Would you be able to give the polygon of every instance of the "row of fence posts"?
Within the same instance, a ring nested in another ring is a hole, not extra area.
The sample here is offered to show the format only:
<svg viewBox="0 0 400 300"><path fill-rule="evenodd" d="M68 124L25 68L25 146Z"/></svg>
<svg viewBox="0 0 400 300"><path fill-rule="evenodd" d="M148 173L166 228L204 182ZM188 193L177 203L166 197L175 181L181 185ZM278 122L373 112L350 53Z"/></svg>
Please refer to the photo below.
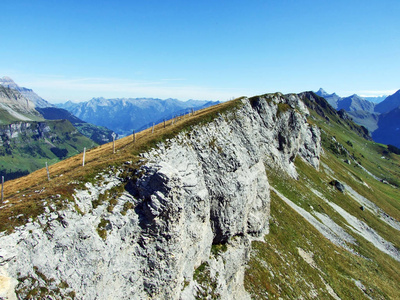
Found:
<svg viewBox="0 0 400 300"><path fill-rule="evenodd" d="M2 176L1 181L1 200L0 204L2 204L4 199L4 176ZM82 161L82 165L84 168L85 164L86 148L87 147L84 147ZM113 141L113 154L115 154L115 141L116 135L113 131L112 135ZM45 163L48 181L50 181L50 176L48 164L47 162ZM183 116L178 116L178 115L173 117L171 121L171 125L174 125L176 119L180 120L178 119ZM134 129L133 131L133 141L135 144L136 140L136 133ZM194 111L193 107L189 113L189 115L194 115ZM152 129L152 133L154 133L155 124L153 121ZM166 121L164 118L163 123L164 128L166 128Z"/></svg>

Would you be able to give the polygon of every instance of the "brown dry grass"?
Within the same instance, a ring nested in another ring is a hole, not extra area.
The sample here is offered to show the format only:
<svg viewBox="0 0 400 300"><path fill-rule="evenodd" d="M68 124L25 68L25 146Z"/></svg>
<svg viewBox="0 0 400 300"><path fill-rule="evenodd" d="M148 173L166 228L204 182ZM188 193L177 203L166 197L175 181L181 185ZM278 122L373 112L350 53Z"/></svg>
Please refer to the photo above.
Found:
<svg viewBox="0 0 400 300"><path fill-rule="evenodd" d="M53 198L58 194L68 199L73 193L75 188L82 182L104 170L107 166L119 165L126 161L138 162L140 154L156 146L157 143L173 137L180 132L202 122L207 122L212 120L220 113L238 106L241 102L236 99L197 111L194 115L187 115L174 119L174 125L171 120L166 121L166 126L162 123L155 125L153 134L151 127L136 134L136 139L134 143L132 135L115 141L115 153L113 153L113 142L86 151L85 166L81 166L83 153L49 166L50 180L48 182L46 169L42 168L26 176L13 180L4 183L4 199L6 203L0 210L0 231L6 230L11 232L15 226L25 223L29 217L35 217L44 210L41 200ZM52 200L58 208L62 208L62 203Z"/></svg>

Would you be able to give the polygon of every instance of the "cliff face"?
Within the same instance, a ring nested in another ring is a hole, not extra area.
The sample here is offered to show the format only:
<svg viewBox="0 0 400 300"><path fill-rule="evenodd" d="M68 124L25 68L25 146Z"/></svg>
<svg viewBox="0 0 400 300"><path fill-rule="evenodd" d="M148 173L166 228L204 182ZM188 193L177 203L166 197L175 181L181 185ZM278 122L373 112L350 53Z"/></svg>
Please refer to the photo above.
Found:
<svg viewBox="0 0 400 300"><path fill-rule="evenodd" d="M15 139L21 136L31 136L37 139L47 137L49 137L48 134L50 131L49 125L45 122L18 122L7 125L0 126L0 145L8 140Z"/></svg>
<svg viewBox="0 0 400 300"><path fill-rule="evenodd" d="M7 124L13 121L32 121L43 120L43 119L39 112L35 110L34 105L30 100L26 98L19 92L15 90L5 87L0 83L0 115L2 120L0 120L0 124Z"/></svg>
<svg viewBox="0 0 400 300"><path fill-rule="evenodd" d="M307 109L297 96L276 95L243 99L241 108L223 114L210 123L196 126L143 155L142 165L137 169L129 161L119 168L111 168L98 175L93 183L87 183L86 188L75 193L75 202L68 210L57 211L49 198L47 212L9 235L0 235L0 283L7 287L0 291L0 296L25 298L30 293L51 295L55 298L100 299L192 299L196 296L209 295L228 299L249 298L243 287L243 277L252 239L262 239L268 232L269 204L269 185L265 170L266 165L279 167L293 177L297 176L293 161L297 154L315 167L319 168L320 136L318 129L310 127L306 119ZM127 182L125 189L120 187Z"/></svg>
<svg viewBox="0 0 400 300"><path fill-rule="evenodd" d="M49 107L55 106L51 104L39 96L31 89L26 89L28 88L18 86L12 79L6 76L5 76L1 78L0 79L0 85L18 92L26 99L27 99L33 104L35 108L40 107L40 108Z"/></svg>

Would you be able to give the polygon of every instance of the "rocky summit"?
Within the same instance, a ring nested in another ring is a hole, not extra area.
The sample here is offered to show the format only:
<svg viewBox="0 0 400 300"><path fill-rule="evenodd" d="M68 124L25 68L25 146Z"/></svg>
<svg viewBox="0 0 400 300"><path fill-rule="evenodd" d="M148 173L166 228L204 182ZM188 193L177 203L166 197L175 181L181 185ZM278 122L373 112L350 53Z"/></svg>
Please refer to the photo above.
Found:
<svg viewBox="0 0 400 300"><path fill-rule="evenodd" d="M227 299L246 299L251 297L244 288L245 267L250 258L252 240L262 240L269 230L270 206L270 186L265 166L277 168L291 178L299 177L293 160L298 156L313 168L318 169L321 150L320 130L307 121L309 111L297 95L285 95L278 94L239 99L235 107L220 114L210 122L198 124L161 143L141 155L140 162L125 161L122 165L106 167L74 191L67 207L58 209L53 199L63 198L63 194L40 199L45 211L10 230L0 234L0 297L10 299L36 298L47 294L50 299L192 299L205 297Z"/></svg>

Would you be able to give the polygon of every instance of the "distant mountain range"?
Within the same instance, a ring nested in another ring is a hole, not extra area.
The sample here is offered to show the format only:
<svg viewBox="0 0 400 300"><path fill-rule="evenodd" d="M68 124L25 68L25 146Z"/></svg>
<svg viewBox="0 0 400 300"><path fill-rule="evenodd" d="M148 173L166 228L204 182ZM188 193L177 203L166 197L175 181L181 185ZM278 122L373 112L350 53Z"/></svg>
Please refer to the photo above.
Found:
<svg viewBox="0 0 400 300"><path fill-rule="evenodd" d="M114 99L94 98L90 101L79 103L68 102L55 106L39 96L31 89L19 86L10 77L1 77L0 82L0 147L0 174L5 176L7 180L24 175L44 166L45 161L52 163L83 151L84 147L88 148L112 141L113 131L120 136L132 134L132 130L137 131L151 125L184 113L217 104L219 102L190 100L185 102L174 99L165 100L149 98L125 99Z"/></svg>
<svg viewBox="0 0 400 300"><path fill-rule="evenodd" d="M112 131L109 129L104 127L91 124L79 119L66 110L58 108L36 94L33 90L18 85L10 78L6 76L0 78L0 124L7 124L18 121L33 121L56 120L69 120L75 128L83 135L91 139L98 144L103 144L112 141Z"/></svg>
<svg viewBox="0 0 400 300"><path fill-rule="evenodd" d="M400 90L397 91L397 92L392 95L388 96L385 100L375 106L375 112L382 113L387 113L399 107L400 105Z"/></svg>
<svg viewBox="0 0 400 300"><path fill-rule="evenodd" d="M166 99L166 100L151 98L118 98L114 99L94 98L86 102L74 103L70 101L63 104L56 104L60 108L64 108L79 118L87 122L98 125L104 126L113 130L121 136L132 134L132 130L138 131L147 127L151 126L153 122L157 123L161 122L165 119L169 119L177 115L188 113L192 109L196 110L220 103L219 102L198 100L180 101L176 99Z"/></svg>
<svg viewBox="0 0 400 300"><path fill-rule="evenodd" d="M400 107L396 107L396 108L386 113L380 115L378 121L376 130L372 132L372 137L374 141L385 144L390 144L400 148Z"/></svg>
<svg viewBox="0 0 400 300"><path fill-rule="evenodd" d="M34 103L23 95L18 91L0 84L0 175L5 177L5 181L22 176L44 167L46 162L50 164L54 163L63 159L80 153L84 147L90 148L97 145L94 141L84 136L67 120L51 120L45 119L41 113L35 109ZM58 109L50 107L49 109Z"/></svg>
<svg viewBox="0 0 400 300"><path fill-rule="evenodd" d="M338 110L343 109L356 123L365 127L370 131L374 141L385 144L390 144L400 148L400 90L394 94L389 96L376 97L371 99L377 101L377 99L382 100L382 101L378 103L370 101L366 98L355 95L342 98L335 93L329 94L321 88L315 93L318 95L326 99L331 106Z"/></svg>
<svg viewBox="0 0 400 300"><path fill-rule="evenodd" d="M22 176L43 167L46 161L50 164L82 152L85 147L88 149L99 144L103 144L112 140L112 131L106 128L87 123L74 116L67 111L56 107L39 96L30 89L19 87L10 77L2 77L0 81L0 173L7 180Z"/></svg>
<svg viewBox="0 0 400 300"><path fill-rule="evenodd" d="M384 96L370 97L363 97L364 99L374 103L379 103L383 101L387 98L387 95L382 95Z"/></svg>
<svg viewBox="0 0 400 300"><path fill-rule="evenodd" d="M197 110L220 103L215 101L198 100L180 101L176 99L136 98L117 98L113 99L95 98L85 102L75 103L70 101L56 106L43 99L32 90L18 85L9 77L1 77L0 82L0 145L4 148L0 155L0 173L17 175L32 171L43 163L43 159L58 160L83 150L83 146L88 147L98 144L103 144L112 140L112 132L117 133L120 137L132 134L133 130L138 131L179 115L185 114L193 110ZM357 123L367 128L376 142L400 147L400 90L394 94L387 97L366 98L356 95L341 97L335 93L329 94L321 88L315 93L319 96L325 98L334 109L346 113ZM4 165L3 161L11 161L8 156L18 158L20 154L25 158L10 165L8 162ZM33 164L25 162L31 150L31 160L36 160L40 163ZM73 136L72 142L60 137ZM48 136L41 131L51 130ZM13 127L6 126L19 123ZM18 135L19 139L11 140ZM23 169L24 164L30 167ZM33 142L35 146L29 148ZM15 127L14 132L9 130Z"/></svg>
<svg viewBox="0 0 400 300"><path fill-rule="evenodd" d="M366 99L355 94L354 95L342 98L335 93L329 94L321 88L316 92L317 95L326 99L331 106L337 110L343 109L347 111L356 111L360 110L367 111L373 113L376 104Z"/></svg>
<svg viewBox="0 0 400 300"><path fill-rule="evenodd" d="M318 96L322 97L335 109L337 109L338 105L338 101L342 98L335 93L329 94L323 89L321 87L316 93Z"/></svg>

